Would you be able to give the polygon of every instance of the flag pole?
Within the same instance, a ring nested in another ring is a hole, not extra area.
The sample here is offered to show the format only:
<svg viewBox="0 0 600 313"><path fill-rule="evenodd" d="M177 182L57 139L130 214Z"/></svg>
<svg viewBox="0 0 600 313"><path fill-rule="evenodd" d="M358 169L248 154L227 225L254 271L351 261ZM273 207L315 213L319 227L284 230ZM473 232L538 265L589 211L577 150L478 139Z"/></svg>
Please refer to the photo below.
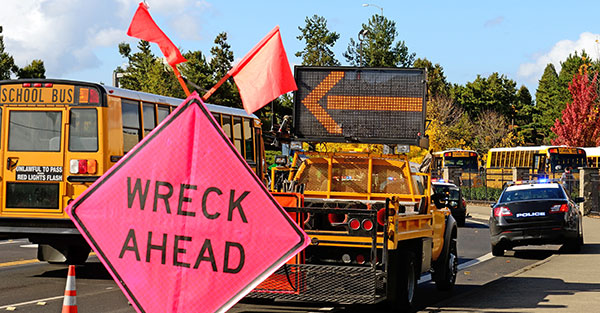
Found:
<svg viewBox="0 0 600 313"><path fill-rule="evenodd" d="M231 74L228 72L218 83L205 93L203 97L202 98L203 101L207 101L210 96L229 78L231 77Z"/></svg>
<svg viewBox="0 0 600 313"><path fill-rule="evenodd" d="M176 66L177 65L171 65L172 68L175 74L187 97L190 95L190 92L181 75Z"/></svg>

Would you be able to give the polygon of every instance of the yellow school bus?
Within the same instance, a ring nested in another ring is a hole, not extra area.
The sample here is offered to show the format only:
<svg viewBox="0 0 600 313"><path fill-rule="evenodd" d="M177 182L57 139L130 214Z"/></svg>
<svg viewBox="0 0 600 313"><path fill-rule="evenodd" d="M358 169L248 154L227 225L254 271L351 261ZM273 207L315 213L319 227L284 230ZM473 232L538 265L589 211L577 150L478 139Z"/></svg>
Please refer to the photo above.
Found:
<svg viewBox="0 0 600 313"><path fill-rule="evenodd" d="M600 168L600 147L584 147L583 150L585 150L587 158L587 166L595 168Z"/></svg>
<svg viewBox="0 0 600 313"><path fill-rule="evenodd" d="M433 153L432 165L432 172L440 172L445 167L458 167L464 172L468 172L477 173L479 169L479 160L478 153L472 150L456 149L448 149L450 150L438 151Z"/></svg>
<svg viewBox="0 0 600 313"><path fill-rule="evenodd" d="M128 90L87 82L47 79L0 81L0 155L2 167L0 174L0 239L17 238L27 238L38 245L38 259L51 262L83 263L91 250L65 212L67 205L87 188L164 119L183 100L153 94ZM260 178L264 180L264 151L260 119L240 109L207 104L208 108L240 153Z"/></svg>
<svg viewBox="0 0 600 313"><path fill-rule="evenodd" d="M562 173L568 167L575 169L587 165L586 151L582 148L562 146L532 146L530 147L493 148L488 151L486 169L511 169L514 167L522 167L529 168L536 172L553 173Z"/></svg>

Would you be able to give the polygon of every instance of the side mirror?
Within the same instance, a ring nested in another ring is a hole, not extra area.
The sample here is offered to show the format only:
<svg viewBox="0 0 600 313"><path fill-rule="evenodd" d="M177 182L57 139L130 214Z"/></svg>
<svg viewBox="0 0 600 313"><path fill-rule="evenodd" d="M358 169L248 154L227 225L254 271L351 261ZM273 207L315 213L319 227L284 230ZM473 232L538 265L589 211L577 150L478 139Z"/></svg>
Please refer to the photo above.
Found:
<svg viewBox="0 0 600 313"><path fill-rule="evenodd" d="M494 208L495 204L496 203L491 203L490 206L492 208Z"/></svg>
<svg viewBox="0 0 600 313"><path fill-rule="evenodd" d="M585 201L585 198L583 197L576 197L572 200L576 203L581 203Z"/></svg>

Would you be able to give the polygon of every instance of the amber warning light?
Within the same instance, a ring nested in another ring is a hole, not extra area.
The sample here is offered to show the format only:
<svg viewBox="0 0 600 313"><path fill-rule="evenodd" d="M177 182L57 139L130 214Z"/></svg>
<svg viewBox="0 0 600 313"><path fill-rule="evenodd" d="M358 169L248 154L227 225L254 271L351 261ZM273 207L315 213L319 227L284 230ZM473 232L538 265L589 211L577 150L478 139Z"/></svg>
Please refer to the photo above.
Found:
<svg viewBox="0 0 600 313"><path fill-rule="evenodd" d="M0 103L5 104L39 104L37 105L50 104L54 105L63 104L69 105L72 104L100 104L100 94L98 89L93 87L89 87L50 83L51 82L28 82L20 84L12 84L0 85Z"/></svg>

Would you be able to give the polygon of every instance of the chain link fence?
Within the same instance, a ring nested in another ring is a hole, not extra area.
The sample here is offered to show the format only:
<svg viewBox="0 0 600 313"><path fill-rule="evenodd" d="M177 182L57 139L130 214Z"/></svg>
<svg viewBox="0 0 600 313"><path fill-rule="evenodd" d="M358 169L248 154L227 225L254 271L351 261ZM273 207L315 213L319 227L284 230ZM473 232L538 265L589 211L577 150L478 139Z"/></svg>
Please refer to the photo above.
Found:
<svg viewBox="0 0 600 313"><path fill-rule="evenodd" d="M461 188L463 197L468 201L474 201L495 202L499 197L503 189L509 182L518 181L526 181L543 179L560 181L564 184L565 188L573 198L580 195L580 178L579 170L576 170L570 175L563 177L563 173L541 173L529 168L495 169L482 169L478 172L468 171L463 171L458 167L455 168L449 167L436 172L432 172L432 178L443 179L457 185ZM597 187L600 187L599 177L596 180Z"/></svg>

